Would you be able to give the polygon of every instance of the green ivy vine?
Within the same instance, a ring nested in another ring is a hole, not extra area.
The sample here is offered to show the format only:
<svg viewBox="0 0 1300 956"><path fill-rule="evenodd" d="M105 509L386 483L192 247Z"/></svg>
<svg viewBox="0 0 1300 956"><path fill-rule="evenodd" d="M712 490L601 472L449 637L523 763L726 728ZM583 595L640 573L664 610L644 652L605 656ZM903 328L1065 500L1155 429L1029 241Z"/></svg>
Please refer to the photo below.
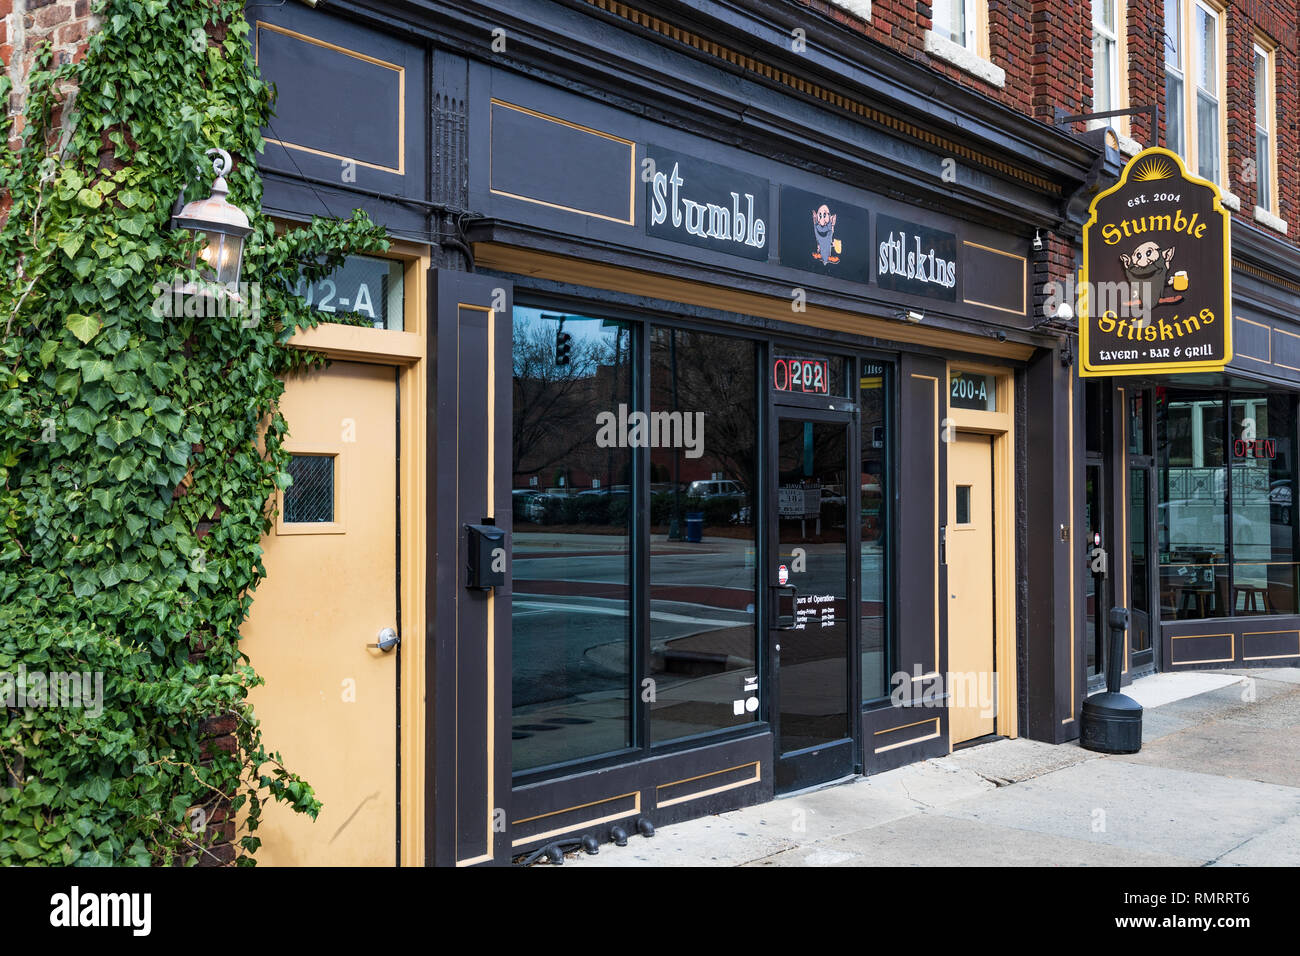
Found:
<svg viewBox="0 0 1300 956"><path fill-rule="evenodd" d="M275 489L287 486L286 424L277 409L283 378L322 359L287 347L290 334L319 320L293 292L300 275L319 280L349 252L386 250L385 235L362 214L279 231L260 213L261 184L255 167L273 95L257 74L241 3L234 0L99 0L94 6L102 22L82 60L54 68L47 48L29 77L22 129L0 128L4 140L21 139L0 163L0 186L12 203L0 234L0 301L0 684L36 674L102 674L102 713L89 706L13 706L0 698L0 864L151 865L191 862L212 833L194 825L196 807L210 819L243 822L235 844L240 864L252 864L260 809L269 798L314 816L321 807L312 790L265 743L246 697L259 680L238 642L262 574L260 541L270 527ZM159 315L157 289L188 272L193 238L167 229L173 200L188 185L187 200L206 195L212 179L204 152L224 147L235 159L230 199L253 217L242 278L260 288L260 317ZM221 714L236 724L237 752L208 751L203 722Z"/></svg>

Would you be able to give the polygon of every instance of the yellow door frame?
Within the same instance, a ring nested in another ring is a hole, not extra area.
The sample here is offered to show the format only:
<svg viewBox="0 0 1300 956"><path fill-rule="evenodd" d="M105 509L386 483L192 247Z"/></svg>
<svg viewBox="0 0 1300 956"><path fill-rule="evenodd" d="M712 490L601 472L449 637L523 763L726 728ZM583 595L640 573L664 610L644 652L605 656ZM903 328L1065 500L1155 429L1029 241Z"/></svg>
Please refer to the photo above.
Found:
<svg viewBox="0 0 1300 956"><path fill-rule="evenodd" d="M400 583L398 598L401 616L399 707L399 742L400 770L398 836L401 866L425 865L425 725L426 667L425 641L426 521L426 416L428 327L427 278L431 260L430 247L393 239L388 252L377 256L404 262L404 331L385 330L328 323L294 333L289 346L315 351L333 359L397 367L399 396Z"/></svg>
<svg viewBox="0 0 1300 956"><path fill-rule="evenodd" d="M958 431L992 435L994 472L992 495L994 514L995 581L994 586L995 633L995 666L998 678L997 687L996 727L999 734L1008 737L1018 737L1017 705L1015 584L1016 576L1014 526L1015 500L1014 414L1015 400L1014 377L1008 367L964 362L948 363L948 383L943 392L944 412L943 426L945 466L948 451L947 444L955 441ZM951 407L950 400L952 374L961 372L994 375L996 412Z"/></svg>

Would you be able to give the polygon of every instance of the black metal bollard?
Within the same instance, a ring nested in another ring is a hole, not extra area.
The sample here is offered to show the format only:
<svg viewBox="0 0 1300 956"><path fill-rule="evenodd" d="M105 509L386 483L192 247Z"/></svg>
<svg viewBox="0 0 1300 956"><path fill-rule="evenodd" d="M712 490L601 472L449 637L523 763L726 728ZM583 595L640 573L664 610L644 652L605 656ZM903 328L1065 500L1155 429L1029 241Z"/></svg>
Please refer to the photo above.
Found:
<svg viewBox="0 0 1300 956"><path fill-rule="evenodd" d="M1107 664L1107 691L1088 698L1083 702L1080 745L1085 749L1098 752L1115 754L1136 753L1141 749L1142 725L1142 707L1130 697L1120 693L1125 631L1130 620L1127 608L1111 608L1108 621L1111 629L1109 658Z"/></svg>
<svg viewBox="0 0 1300 956"><path fill-rule="evenodd" d="M1129 616L1127 608L1111 608L1109 615L1110 637L1110 652L1107 664L1107 691L1111 694L1120 694L1121 685L1124 645L1124 635L1129 625Z"/></svg>

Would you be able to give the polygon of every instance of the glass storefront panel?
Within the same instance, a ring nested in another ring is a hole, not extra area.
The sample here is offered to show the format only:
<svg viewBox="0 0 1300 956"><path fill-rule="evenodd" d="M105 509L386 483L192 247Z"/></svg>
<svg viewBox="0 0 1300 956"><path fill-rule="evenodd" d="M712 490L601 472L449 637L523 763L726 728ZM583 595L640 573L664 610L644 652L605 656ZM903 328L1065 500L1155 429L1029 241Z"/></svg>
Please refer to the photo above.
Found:
<svg viewBox="0 0 1300 956"><path fill-rule="evenodd" d="M1166 620L1297 613L1297 590L1300 585L1300 535L1294 510L1296 403L1290 394L1192 392L1158 389L1157 393L1159 505L1157 511L1162 617Z"/></svg>
<svg viewBox="0 0 1300 956"><path fill-rule="evenodd" d="M834 427L800 421L796 440L789 421L780 433L782 476L821 502L813 518L799 523L799 590L816 585L810 598L819 612L816 634L790 649L787 691L802 673L817 675L816 698L849 703L850 657L831 676L818 661L838 659L852 647L852 598L828 588L833 553L840 553L841 590L857 560L862 702L888 697L893 661L889 614L892 366L793 348L773 348L765 363L761 343L736 336L602 318L558 309L518 306L513 315L512 770L566 772L574 764L617 754L649 756L652 747L757 724L771 715L762 710L759 533L765 507L770 521L779 521L778 500L763 491L761 409L773 390L855 396L860 404L860 462L851 462L849 419ZM859 522L860 548L856 559L845 555L850 519ZM828 727L801 726L792 739L825 737ZM837 740L847 713L837 704L831 715ZM784 359L787 378L778 383L775 361ZM849 493L859 514L846 513Z"/></svg>
<svg viewBox="0 0 1300 956"><path fill-rule="evenodd" d="M860 383L861 446L861 475L860 590L862 699L865 703L890 694L891 641L887 612L889 541L889 503L892 490L889 480L889 460L890 436L888 414L891 383L889 365L863 362Z"/></svg>
<svg viewBox="0 0 1300 956"><path fill-rule="evenodd" d="M757 572L758 361L756 343L738 338L655 327L650 334L650 402L652 426L658 422L672 434L650 449L650 676L654 682L649 726L652 744L755 722L759 719L756 602Z"/></svg>
<svg viewBox="0 0 1300 956"><path fill-rule="evenodd" d="M1162 615L1167 619L1197 619L1226 616L1229 612L1229 579L1227 521L1227 461L1225 453L1226 423L1223 395L1175 390L1157 389L1158 445L1157 543L1160 555L1160 586Z"/></svg>
<svg viewBox="0 0 1300 956"><path fill-rule="evenodd" d="M1089 464L1086 468L1085 509L1085 526L1088 532L1084 545L1082 566L1085 570L1085 647L1087 675L1092 676L1101 672L1104 654L1100 640L1104 635L1104 627L1099 628L1098 614L1106 611L1099 605L1103 602L1102 579L1090 569L1092 543L1095 535L1101 532L1101 524L1104 511L1101 500L1101 466Z"/></svg>
<svg viewBox="0 0 1300 956"><path fill-rule="evenodd" d="M1148 468L1131 468L1129 474L1129 534L1130 602L1132 611L1145 615L1150 613L1148 548L1147 537ZM1133 652L1139 652L1151 649L1151 627L1144 626L1131 629Z"/></svg>
<svg viewBox="0 0 1300 956"><path fill-rule="evenodd" d="M1232 395L1232 481L1233 575L1231 595L1232 614L1296 613L1297 562L1300 552L1296 547L1297 527L1294 511L1294 460L1292 436L1295 432L1294 406L1290 396Z"/></svg>
<svg viewBox="0 0 1300 956"><path fill-rule="evenodd" d="M1128 417L1129 415L1128 430L1129 441L1128 450L1129 454L1143 456L1150 454L1146 431L1145 394L1141 391L1136 391L1129 398Z"/></svg>
<svg viewBox="0 0 1300 956"><path fill-rule="evenodd" d="M513 311L513 502L512 571L513 729L512 766L516 772L620 750L631 745L631 500L633 491L631 447L617 426L632 406L633 329L626 323L521 306Z"/></svg>
<svg viewBox="0 0 1300 956"><path fill-rule="evenodd" d="M780 561L791 568L790 582L797 590L793 608L794 628L782 635L779 668L779 728L782 752L788 753L846 738L852 733L849 712L849 656L850 639L847 548L848 537L846 483L853 467L848 455L848 430L845 424L782 418L778 423L778 544Z"/></svg>

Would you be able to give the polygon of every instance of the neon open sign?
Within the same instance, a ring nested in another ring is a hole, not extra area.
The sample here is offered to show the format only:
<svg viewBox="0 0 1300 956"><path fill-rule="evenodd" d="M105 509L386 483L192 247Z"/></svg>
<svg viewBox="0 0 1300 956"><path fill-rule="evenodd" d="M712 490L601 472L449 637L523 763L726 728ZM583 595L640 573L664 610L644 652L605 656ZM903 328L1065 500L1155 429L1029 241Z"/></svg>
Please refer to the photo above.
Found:
<svg viewBox="0 0 1300 956"><path fill-rule="evenodd" d="M1272 460L1276 458L1277 439L1235 439L1233 449L1235 458L1251 458Z"/></svg>
<svg viewBox="0 0 1300 956"><path fill-rule="evenodd" d="M829 395L830 391L829 370L829 362L825 359L817 359L776 357L773 362L773 384L776 391Z"/></svg>

